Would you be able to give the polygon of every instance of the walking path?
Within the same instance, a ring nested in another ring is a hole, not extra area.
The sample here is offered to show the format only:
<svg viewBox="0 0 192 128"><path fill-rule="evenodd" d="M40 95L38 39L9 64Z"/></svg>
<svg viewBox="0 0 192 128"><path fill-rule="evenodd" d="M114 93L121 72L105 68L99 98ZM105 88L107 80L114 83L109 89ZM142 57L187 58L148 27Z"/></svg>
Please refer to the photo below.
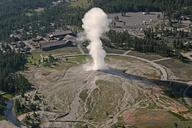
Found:
<svg viewBox="0 0 192 128"><path fill-rule="evenodd" d="M77 46L80 51L84 56L85 54L85 53L81 45L82 44L78 44Z"/></svg>
<svg viewBox="0 0 192 128"><path fill-rule="evenodd" d="M192 61L192 52L188 52L186 53L182 53L183 56L186 57L191 61Z"/></svg>
<svg viewBox="0 0 192 128"><path fill-rule="evenodd" d="M126 55L130 53L131 52L133 51L131 50L126 51L123 55Z"/></svg>
<svg viewBox="0 0 192 128"><path fill-rule="evenodd" d="M161 59L153 60L153 62L156 62L168 60L173 59L171 58L163 58Z"/></svg>
<svg viewBox="0 0 192 128"><path fill-rule="evenodd" d="M122 56L134 58L148 63L152 65L154 67L160 70L160 71L162 75L161 76L161 80L168 80L168 75L166 71L163 67L156 63L152 61L142 58L130 55L119 54L109 53L107 55ZM68 57L79 56L83 54L75 54L73 55L61 55L56 57L58 58L62 58L65 57L63 58ZM89 54L85 54L83 55L87 55Z"/></svg>
<svg viewBox="0 0 192 128"><path fill-rule="evenodd" d="M162 75L161 76L161 80L168 80L168 75L165 69L160 65L156 63L155 63L152 61L142 58L130 55L126 55L126 56L134 58L148 63L152 65L154 67L160 70L160 71Z"/></svg>

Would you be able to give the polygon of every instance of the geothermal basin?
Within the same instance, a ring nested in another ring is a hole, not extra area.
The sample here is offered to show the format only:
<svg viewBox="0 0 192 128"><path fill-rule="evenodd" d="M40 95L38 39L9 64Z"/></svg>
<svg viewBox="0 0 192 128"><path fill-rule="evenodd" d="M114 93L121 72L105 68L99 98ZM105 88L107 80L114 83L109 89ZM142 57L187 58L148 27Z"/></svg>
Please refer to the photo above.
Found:
<svg viewBox="0 0 192 128"><path fill-rule="evenodd" d="M25 74L29 81L37 87L39 92L44 96L48 104L49 111L57 111L70 114L65 117L63 117L58 120L74 121L77 120L83 121L94 122L94 125L101 126L110 121L110 123L105 125L109 125L116 122L110 119L117 119L120 113L135 106L139 108L145 107L152 102L147 96L151 93L151 88L158 92L155 95L161 94L161 89L146 79L161 79L161 72L157 69L152 66L148 63L131 57L115 56L107 56L105 60L110 68L106 70L92 71L87 71L83 69L84 65L93 60L88 56L73 56L69 57L67 62L61 61L55 68L35 67L31 67ZM71 128L71 124L74 126L78 124L69 123L55 122L44 123L45 126L50 125L63 126ZM57 114L50 114L43 117L47 120L53 120ZM62 63L70 63L69 65L65 65ZM86 124L85 122L82 124Z"/></svg>

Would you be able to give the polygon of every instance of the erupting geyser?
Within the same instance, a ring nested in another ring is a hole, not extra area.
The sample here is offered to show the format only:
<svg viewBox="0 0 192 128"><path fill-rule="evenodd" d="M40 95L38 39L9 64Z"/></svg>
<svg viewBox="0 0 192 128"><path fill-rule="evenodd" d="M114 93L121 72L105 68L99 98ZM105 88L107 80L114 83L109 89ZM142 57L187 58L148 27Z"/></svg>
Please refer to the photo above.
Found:
<svg viewBox="0 0 192 128"><path fill-rule="evenodd" d="M87 12L82 20L83 24L82 26L84 29L86 36L86 37L90 42L89 46L87 47L89 51L89 54L92 56L93 60L93 64L89 67L86 69L91 70L96 70L105 69L106 67L106 65L104 59L106 55L106 53L103 48L101 39L100 39L103 34L109 31L109 26L110 20L109 20L107 15L102 9L98 8L93 8Z"/></svg>

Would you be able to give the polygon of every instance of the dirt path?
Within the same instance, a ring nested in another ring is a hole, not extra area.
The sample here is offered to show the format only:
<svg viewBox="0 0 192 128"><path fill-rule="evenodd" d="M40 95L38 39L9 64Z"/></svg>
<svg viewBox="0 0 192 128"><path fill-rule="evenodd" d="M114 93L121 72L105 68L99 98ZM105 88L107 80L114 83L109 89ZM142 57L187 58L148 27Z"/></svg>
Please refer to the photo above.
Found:
<svg viewBox="0 0 192 128"><path fill-rule="evenodd" d="M191 62L192 60L192 52L188 52L186 53L180 53L185 57L187 57Z"/></svg>

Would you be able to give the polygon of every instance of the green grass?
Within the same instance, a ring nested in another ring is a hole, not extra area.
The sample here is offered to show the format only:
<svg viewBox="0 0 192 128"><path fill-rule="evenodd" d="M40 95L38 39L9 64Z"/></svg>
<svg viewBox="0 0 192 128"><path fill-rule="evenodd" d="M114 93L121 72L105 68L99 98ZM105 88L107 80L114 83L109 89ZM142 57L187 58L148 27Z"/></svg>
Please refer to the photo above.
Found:
<svg viewBox="0 0 192 128"><path fill-rule="evenodd" d="M80 54L80 52L78 48L76 47L63 47L65 48L61 48L53 50L47 51L35 50L30 53L32 54L28 56L28 62L29 62L27 66L33 65L37 65L39 64L39 60L41 60L41 55L44 57L50 55L50 54L54 56L61 55L65 55L76 54Z"/></svg>
<svg viewBox="0 0 192 128"><path fill-rule="evenodd" d="M71 57L67 57L67 60L61 60L56 63L57 64L52 67L40 65L42 67L43 66L45 68L50 69L54 69L59 71L67 69L74 66L78 66L77 65L85 63L85 61L89 59L89 57L87 56L82 55L78 55L78 56Z"/></svg>
<svg viewBox="0 0 192 128"><path fill-rule="evenodd" d="M32 51L31 55L28 56L28 64L27 62L26 67L35 66L41 67L50 68L58 70L63 70L71 67L76 65L84 63L88 58L89 60L89 57L83 55L79 55L72 57L66 57L67 59L66 61L62 60L59 60L59 61L54 64L56 65L48 66L47 66L41 63L40 62L42 58L43 57L47 57L45 56L51 55L55 56L62 55L79 54L80 53L76 47L68 47L66 48L62 48L54 50L48 51L45 52L45 51L38 50Z"/></svg>
<svg viewBox="0 0 192 128"><path fill-rule="evenodd" d="M91 59L90 56L82 55L77 55L79 56L72 57L68 57L70 61L76 62L79 63L83 63Z"/></svg>
<svg viewBox="0 0 192 128"><path fill-rule="evenodd" d="M140 60L129 57L125 56L121 56L117 55L119 56L113 55L107 55L106 59L114 59L127 61L131 62L140 61Z"/></svg>
<svg viewBox="0 0 192 128"><path fill-rule="evenodd" d="M173 59L172 60L168 60L159 62L157 63L160 64L168 68L173 72L176 77L178 77L179 80L190 81L192 80L192 64L190 63L184 63L179 60Z"/></svg>
<svg viewBox="0 0 192 128"><path fill-rule="evenodd" d="M5 119L6 118L2 115L0 115L0 121Z"/></svg>
<svg viewBox="0 0 192 128"><path fill-rule="evenodd" d="M143 53L135 51L131 51L133 52L129 53L129 55L132 55L143 58L153 61L153 60L162 59L163 57L159 55L150 53Z"/></svg>
<svg viewBox="0 0 192 128"><path fill-rule="evenodd" d="M147 118L143 118L143 121L139 122L141 121L137 120L137 125L136 123L137 128L163 128L161 127L170 128L188 128L192 127L192 121L188 120L185 119L185 118L178 114L170 111L167 112L163 111L159 111L147 110L149 112L147 112L144 110L142 110L145 114L152 118L152 119L147 120ZM156 121L154 120L152 121L153 118L155 118L159 116L161 116L164 115L164 117L158 118L161 120L156 120ZM136 116L141 116L140 114L142 113L140 113ZM155 111L156 115L151 114L154 113ZM175 125L176 123L177 127L175 127Z"/></svg>
<svg viewBox="0 0 192 128"><path fill-rule="evenodd" d="M8 94L4 94L2 97L9 100L9 99L13 98L13 95L6 93Z"/></svg>
<svg viewBox="0 0 192 128"><path fill-rule="evenodd" d="M147 72L142 73L144 74L142 75L147 76L147 78L152 79L160 79L160 75L162 74L158 73L155 69L148 69Z"/></svg>
<svg viewBox="0 0 192 128"><path fill-rule="evenodd" d="M54 54L61 55L59 54L63 55L76 54L80 54L80 52L78 48L76 47L65 47L63 48L59 48L54 50L46 51L41 51L42 55L50 55L48 54L56 55Z"/></svg>
<svg viewBox="0 0 192 128"><path fill-rule="evenodd" d="M136 114L135 112L133 119L134 117L136 124L134 125L138 128L175 128L171 126L173 126L175 122L179 122L180 120L179 118L166 111L161 110L145 109L140 109L136 111Z"/></svg>
<svg viewBox="0 0 192 128"><path fill-rule="evenodd" d="M28 56L28 59L27 57L28 63L25 65L28 67L32 65L34 65L38 64L40 59L41 59L40 54L41 56L41 52L37 50L30 53L32 54Z"/></svg>

